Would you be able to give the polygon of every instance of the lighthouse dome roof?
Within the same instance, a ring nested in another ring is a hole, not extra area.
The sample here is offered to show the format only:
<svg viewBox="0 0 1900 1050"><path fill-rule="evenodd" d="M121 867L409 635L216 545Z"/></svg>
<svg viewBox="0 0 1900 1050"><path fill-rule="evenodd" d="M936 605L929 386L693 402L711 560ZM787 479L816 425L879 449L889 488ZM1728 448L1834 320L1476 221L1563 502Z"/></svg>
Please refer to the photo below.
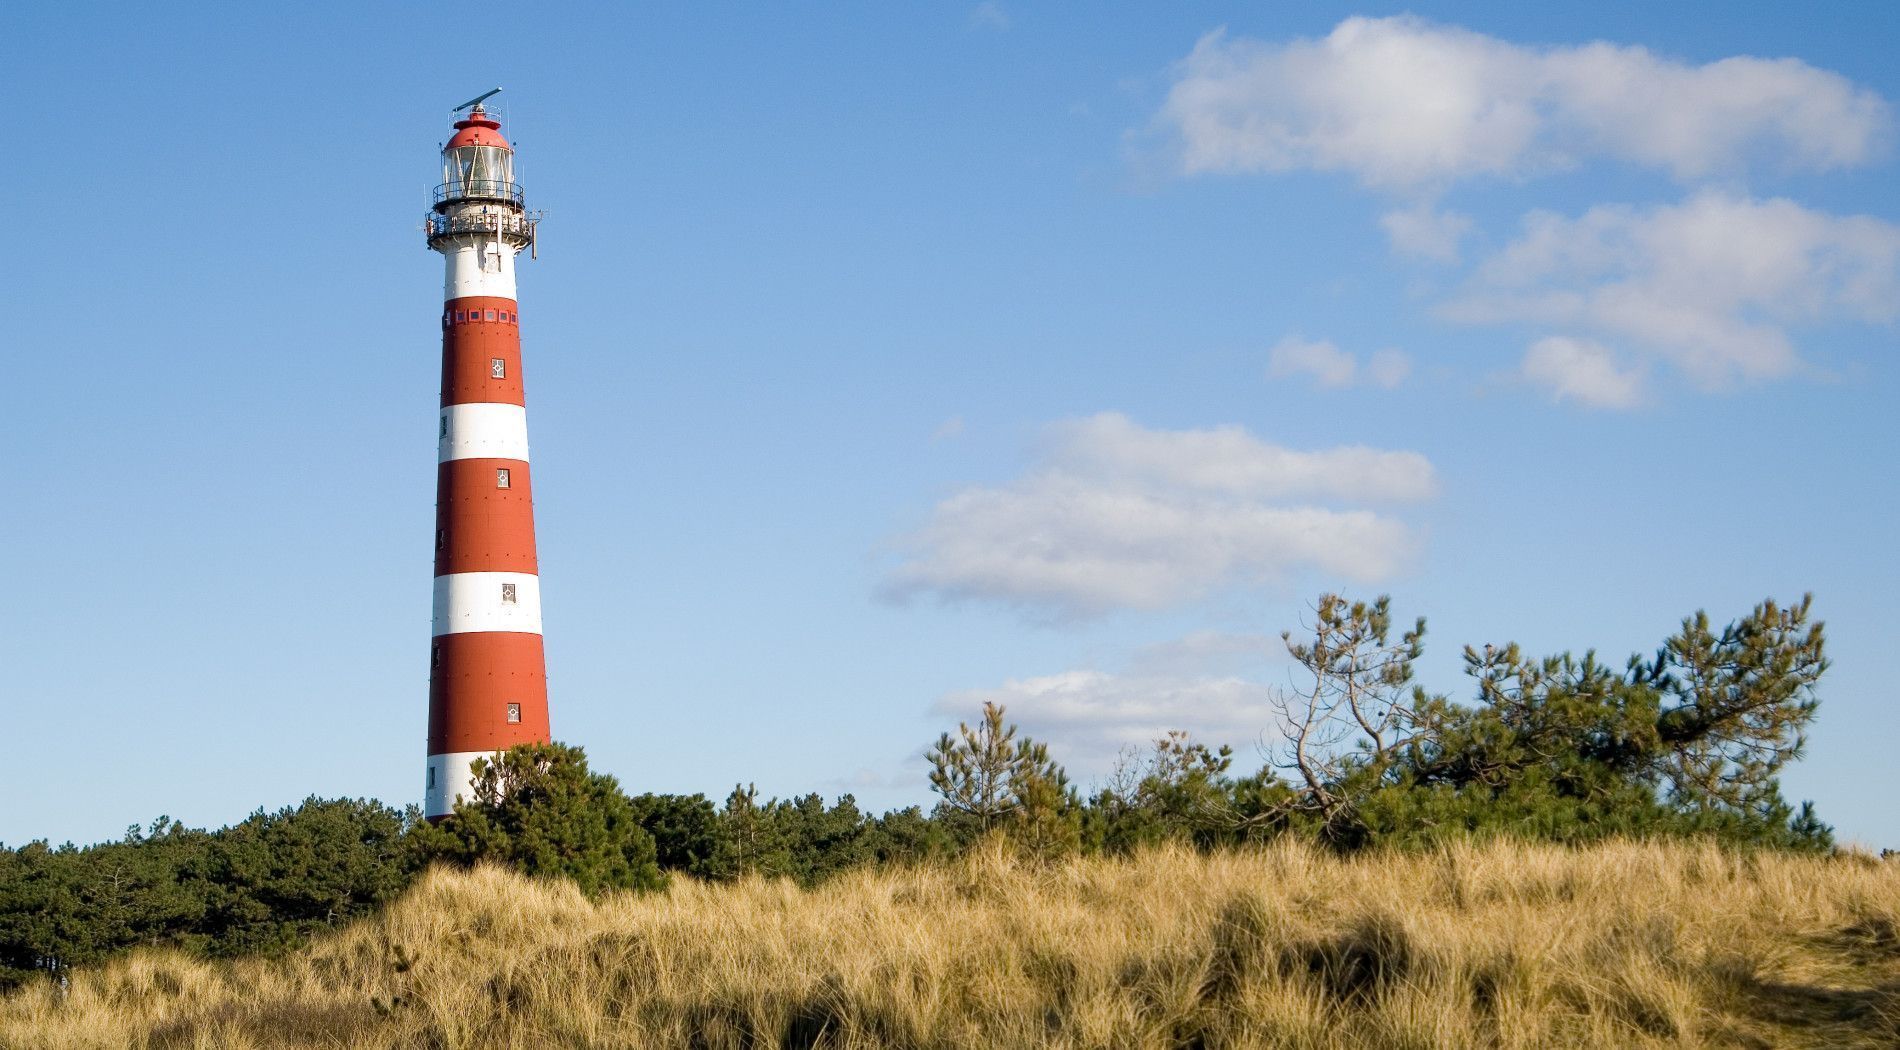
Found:
<svg viewBox="0 0 1900 1050"><path fill-rule="evenodd" d="M444 150L467 146L495 146L504 149L511 149L509 144L499 131L500 123L488 116L479 104L463 119L454 124L456 132L446 144Z"/></svg>

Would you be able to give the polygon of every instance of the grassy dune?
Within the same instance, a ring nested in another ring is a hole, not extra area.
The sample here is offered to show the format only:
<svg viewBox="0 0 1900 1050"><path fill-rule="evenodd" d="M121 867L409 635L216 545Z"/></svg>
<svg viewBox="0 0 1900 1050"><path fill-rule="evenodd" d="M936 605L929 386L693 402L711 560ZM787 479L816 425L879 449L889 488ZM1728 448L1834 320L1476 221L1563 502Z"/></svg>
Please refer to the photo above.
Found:
<svg viewBox="0 0 1900 1050"><path fill-rule="evenodd" d="M1342 860L1294 845L1209 857L1167 850L1125 860L1087 858L1041 869L990 851L938 869L856 872L811 891L757 880L722 886L680 881L667 893L590 902L564 885L529 881L498 870L434 872L392 908L284 959L215 964L154 950L76 976L67 992L37 986L0 1003L0 1047L193 1046L1220 1047L1900 1046L1900 866L1864 858L1739 855L1697 846L1621 844L1579 851L1507 844Z"/></svg>

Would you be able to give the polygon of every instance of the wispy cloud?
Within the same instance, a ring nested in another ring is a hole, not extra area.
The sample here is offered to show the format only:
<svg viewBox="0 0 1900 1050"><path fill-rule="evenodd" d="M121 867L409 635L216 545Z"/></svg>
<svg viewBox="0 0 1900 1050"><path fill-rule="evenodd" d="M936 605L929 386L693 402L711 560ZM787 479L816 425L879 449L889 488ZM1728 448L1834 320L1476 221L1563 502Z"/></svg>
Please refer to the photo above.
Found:
<svg viewBox="0 0 1900 1050"><path fill-rule="evenodd" d="M1379 220L1388 237L1394 253L1403 256L1444 263L1453 263L1459 260L1461 241L1472 228L1472 219L1468 215L1437 209L1426 202L1411 207L1387 212Z"/></svg>
<svg viewBox="0 0 1900 1050"><path fill-rule="evenodd" d="M1268 374L1272 379L1301 375L1308 377L1322 387L1341 388L1351 385L1357 369L1354 358L1329 341L1310 341L1290 335L1270 350L1268 356Z"/></svg>
<svg viewBox="0 0 1900 1050"><path fill-rule="evenodd" d="M1007 717L1027 735L1050 744L1052 755L1083 783L1109 773L1125 749L1144 751L1171 730L1185 730L1204 743L1233 745L1243 756L1249 755L1272 720L1271 685L1234 675L1185 675L1117 674L1094 670L1075 670L1009 680L992 687L957 691L941 697L933 707L935 714L972 721L986 701L1003 704Z"/></svg>
<svg viewBox="0 0 1900 1050"><path fill-rule="evenodd" d="M1290 335L1269 350L1267 375L1274 379L1302 376L1325 388L1347 388L1364 381L1386 389L1396 388L1411 373L1410 358L1402 351L1390 348L1375 352L1361 365L1359 358L1328 341L1312 341Z"/></svg>
<svg viewBox="0 0 1900 1050"><path fill-rule="evenodd" d="M968 17L968 24L973 29L985 29L995 31L1007 30L1011 24L1010 16L997 0L985 0L973 8Z"/></svg>
<svg viewBox="0 0 1900 1050"><path fill-rule="evenodd" d="M1410 374L1412 366L1410 357L1402 351L1394 348L1387 348L1376 351L1368 358L1365 373L1368 381L1377 386L1388 389L1397 388Z"/></svg>
<svg viewBox="0 0 1900 1050"><path fill-rule="evenodd" d="M1118 414L1107 413L1049 427L1040 462L1023 477L1006 485L969 487L940 502L924 527L904 541L904 559L887 575L883 593L899 601L926 594L947 600L978 600L1014 606L1044 620L1084 618L1120 609L1159 609L1199 599L1226 586L1276 582L1295 570L1312 569L1361 583L1387 579L1410 561L1418 539L1404 522L1373 510L1337 504L1411 502L1428 498L1437 487L1430 462L1418 453L1351 447L1302 452L1264 443L1237 426L1173 431L1145 428Z"/></svg>

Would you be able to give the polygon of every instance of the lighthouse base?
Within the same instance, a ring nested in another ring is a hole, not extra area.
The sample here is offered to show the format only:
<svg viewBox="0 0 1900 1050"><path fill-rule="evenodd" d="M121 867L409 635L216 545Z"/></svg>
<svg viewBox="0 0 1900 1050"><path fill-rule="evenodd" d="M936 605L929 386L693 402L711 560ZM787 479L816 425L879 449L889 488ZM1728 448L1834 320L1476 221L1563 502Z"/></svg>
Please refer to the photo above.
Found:
<svg viewBox="0 0 1900 1050"><path fill-rule="evenodd" d="M464 752L432 755L427 757L424 816L433 821L451 814L457 801L472 797L473 776L471 770L472 763L479 758L497 758L500 752Z"/></svg>

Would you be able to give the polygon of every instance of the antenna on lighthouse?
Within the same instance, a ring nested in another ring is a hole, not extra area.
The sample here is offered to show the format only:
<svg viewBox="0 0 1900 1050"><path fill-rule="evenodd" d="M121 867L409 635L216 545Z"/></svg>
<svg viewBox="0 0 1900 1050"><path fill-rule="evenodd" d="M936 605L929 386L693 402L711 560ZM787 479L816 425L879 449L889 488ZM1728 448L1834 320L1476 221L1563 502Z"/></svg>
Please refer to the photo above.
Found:
<svg viewBox="0 0 1900 1050"><path fill-rule="evenodd" d="M485 100L501 92L502 88L498 86L464 103L453 108L450 112L455 113L478 105Z"/></svg>

